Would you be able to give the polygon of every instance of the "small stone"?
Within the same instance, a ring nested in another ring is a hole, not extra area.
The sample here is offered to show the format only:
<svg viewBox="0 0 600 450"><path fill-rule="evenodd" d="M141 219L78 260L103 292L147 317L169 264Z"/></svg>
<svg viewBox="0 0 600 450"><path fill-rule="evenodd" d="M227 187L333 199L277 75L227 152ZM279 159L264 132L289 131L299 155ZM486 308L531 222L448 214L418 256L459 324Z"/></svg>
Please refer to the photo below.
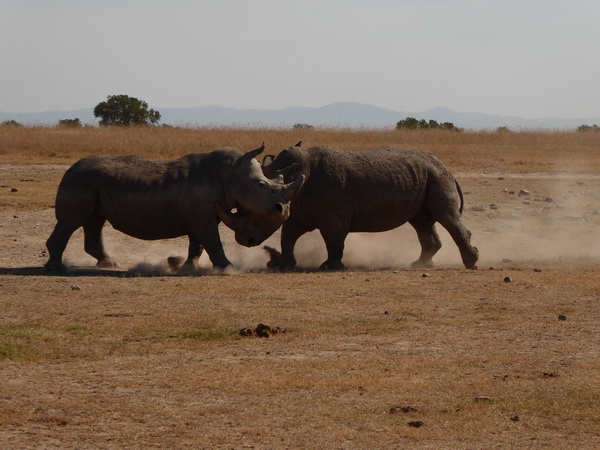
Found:
<svg viewBox="0 0 600 450"><path fill-rule="evenodd" d="M536 271L537 273L542 272L542 269L538 268L535 268L533 269L535 273Z"/></svg>
<svg viewBox="0 0 600 450"><path fill-rule="evenodd" d="M475 401L480 402L489 402L493 400L492 397L486 396L477 396L475 399Z"/></svg>
<svg viewBox="0 0 600 450"><path fill-rule="evenodd" d="M520 421L520 417L517 415L513 416L510 419L511 421L516 422Z"/></svg>
<svg viewBox="0 0 600 450"><path fill-rule="evenodd" d="M556 201L555 200L553 197L546 197L544 201L548 203L552 203Z"/></svg>
<svg viewBox="0 0 600 450"><path fill-rule="evenodd" d="M562 321L566 321L567 320L567 316L562 314L561 313L558 317L558 320Z"/></svg>
<svg viewBox="0 0 600 450"><path fill-rule="evenodd" d="M519 192L519 196L526 196L530 195L530 192L526 190L522 189Z"/></svg>
<svg viewBox="0 0 600 450"><path fill-rule="evenodd" d="M506 263L512 263L512 260L507 258L505 258L501 260L503 261L501 262Z"/></svg>
<svg viewBox="0 0 600 450"><path fill-rule="evenodd" d="M490 209L495 210L499 209L498 208L498 205L497 205L493 203L491 204L490 205Z"/></svg>
<svg viewBox="0 0 600 450"><path fill-rule="evenodd" d="M422 278L426 278L431 276L427 273L423 273L421 276Z"/></svg>
<svg viewBox="0 0 600 450"><path fill-rule="evenodd" d="M15 193L19 191L18 190L17 188L12 188L11 191L11 193Z"/></svg>
<svg viewBox="0 0 600 450"><path fill-rule="evenodd" d="M498 179L499 180L503 180L506 179L502 176L499 176Z"/></svg>
<svg viewBox="0 0 600 450"><path fill-rule="evenodd" d="M384 315L389 315L389 311L385 310L384 313Z"/></svg>
<svg viewBox="0 0 600 450"><path fill-rule="evenodd" d="M504 278L504 282L507 283L508 283L512 282L512 278L509 276L507 276Z"/></svg>
<svg viewBox="0 0 600 450"><path fill-rule="evenodd" d="M71 285L71 289L74 290L78 291L82 289L81 288L79 285Z"/></svg>
<svg viewBox="0 0 600 450"><path fill-rule="evenodd" d="M532 204L528 201L525 201L524 200L523 205L529 205Z"/></svg>

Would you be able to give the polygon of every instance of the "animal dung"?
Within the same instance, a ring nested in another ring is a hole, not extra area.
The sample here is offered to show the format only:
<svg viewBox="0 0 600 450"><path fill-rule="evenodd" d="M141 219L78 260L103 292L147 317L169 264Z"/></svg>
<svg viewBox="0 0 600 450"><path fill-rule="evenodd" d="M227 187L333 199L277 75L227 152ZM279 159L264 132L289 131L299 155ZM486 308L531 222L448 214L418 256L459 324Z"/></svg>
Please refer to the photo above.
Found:
<svg viewBox="0 0 600 450"><path fill-rule="evenodd" d="M408 425L415 428L419 428L423 426L424 424L424 422L420 421L411 421L407 423L409 424Z"/></svg>
<svg viewBox="0 0 600 450"><path fill-rule="evenodd" d="M259 323L256 328L244 328L240 330L240 335L246 337L260 337L267 338L276 334L285 334L286 330L279 327L271 327L265 324Z"/></svg>

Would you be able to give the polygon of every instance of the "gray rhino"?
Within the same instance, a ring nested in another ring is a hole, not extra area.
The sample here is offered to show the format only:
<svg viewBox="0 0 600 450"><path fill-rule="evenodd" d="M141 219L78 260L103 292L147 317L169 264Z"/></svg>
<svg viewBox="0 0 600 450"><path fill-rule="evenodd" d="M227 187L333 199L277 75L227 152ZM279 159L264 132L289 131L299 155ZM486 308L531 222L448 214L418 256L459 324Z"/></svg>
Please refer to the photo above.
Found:
<svg viewBox="0 0 600 450"><path fill-rule="evenodd" d="M246 246L257 246L276 231L290 215L289 201L305 181L301 177L286 185L267 179L255 157L264 150L264 145L244 154L235 148L225 148L206 153L191 154L173 161L159 162L136 156L92 156L81 159L66 171L59 186L56 198L56 226L46 244L49 252L49 259L45 266L47 270L66 270L61 260L64 250L73 232L83 226L85 251L96 259L98 267L114 267L117 263L105 252L101 230L107 220L116 229L130 236L147 240L166 239L187 235L189 239L188 257L183 267L195 268L202 251L206 250L214 266L223 268L231 264L225 255L217 227L221 220L234 230L237 242Z"/></svg>
<svg viewBox="0 0 600 450"><path fill-rule="evenodd" d="M295 267L294 249L296 241L306 232L318 229L325 241L328 257L320 268L324 270L344 270L342 259L346 236L350 232L379 232L393 229L407 222L416 230L422 250L419 258L411 267L433 267L432 258L442 245L435 227L436 221L446 228L459 248L464 266L475 269L479 251L470 242L471 234L460 221L463 207L463 196L459 185L450 171L430 152L415 150L404 150L388 147L359 151L343 151L328 147L300 148L300 143L281 152L276 158L270 154L264 157L262 165L265 175L270 178L283 174L287 182L300 174L306 177L304 185L292 199L290 218L283 224L281 234L281 253L269 247L264 247L271 255L270 268L286 268Z"/></svg>

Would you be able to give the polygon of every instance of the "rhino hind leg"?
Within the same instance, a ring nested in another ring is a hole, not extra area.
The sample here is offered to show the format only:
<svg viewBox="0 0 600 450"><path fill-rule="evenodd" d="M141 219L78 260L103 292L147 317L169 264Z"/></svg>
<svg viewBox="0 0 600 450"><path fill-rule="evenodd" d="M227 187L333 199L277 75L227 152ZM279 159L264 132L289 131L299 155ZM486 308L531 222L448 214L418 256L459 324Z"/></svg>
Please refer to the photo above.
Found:
<svg viewBox="0 0 600 450"><path fill-rule="evenodd" d="M409 222L416 231L421 247L421 253L419 259L415 261L411 264L411 268L430 268L434 266L432 259L442 246L441 241L435 227L435 223L432 219L422 220L415 218Z"/></svg>
<svg viewBox="0 0 600 450"><path fill-rule="evenodd" d="M113 268L117 266L117 264L105 251L102 233L102 230L105 223L105 219L95 215L83 225L84 233L84 249L88 254L97 259L97 267L104 268Z"/></svg>
<svg viewBox="0 0 600 450"><path fill-rule="evenodd" d="M479 257L479 250L470 243L471 233L462 223L458 217L454 217L451 215L446 215L438 220L443 227L448 231L459 249L463 263L467 269L476 269L476 263Z"/></svg>
<svg viewBox="0 0 600 450"><path fill-rule="evenodd" d="M46 245L50 257L44 267L48 271L53 271L64 272L66 269L62 262L62 256L70 238L74 232L78 229L80 225L71 224L59 221L56 225L52 233L48 239Z"/></svg>
<svg viewBox="0 0 600 450"><path fill-rule="evenodd" d="M345 239L348 233L348 230L341 230L331 228L333 229L319 229L324 240L327 249L328 257L326 261L321 264L320 270L331 271L341 271L346 270L346 268L342 261Z"/></svg>

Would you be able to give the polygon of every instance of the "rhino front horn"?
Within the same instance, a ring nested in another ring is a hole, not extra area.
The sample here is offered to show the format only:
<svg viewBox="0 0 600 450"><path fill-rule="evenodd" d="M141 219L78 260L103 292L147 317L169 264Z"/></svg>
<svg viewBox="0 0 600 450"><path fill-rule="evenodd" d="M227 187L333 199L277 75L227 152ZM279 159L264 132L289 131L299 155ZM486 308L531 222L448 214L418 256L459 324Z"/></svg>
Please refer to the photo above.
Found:
<svg viewBox="0 0 600 450"><path fill-rule="evenodd" d="M289 183L283 187L283 195L286 200L289 201L295 196L302 187L304 183L306 178L304 174L300 174L295 180Z"/></svg>

